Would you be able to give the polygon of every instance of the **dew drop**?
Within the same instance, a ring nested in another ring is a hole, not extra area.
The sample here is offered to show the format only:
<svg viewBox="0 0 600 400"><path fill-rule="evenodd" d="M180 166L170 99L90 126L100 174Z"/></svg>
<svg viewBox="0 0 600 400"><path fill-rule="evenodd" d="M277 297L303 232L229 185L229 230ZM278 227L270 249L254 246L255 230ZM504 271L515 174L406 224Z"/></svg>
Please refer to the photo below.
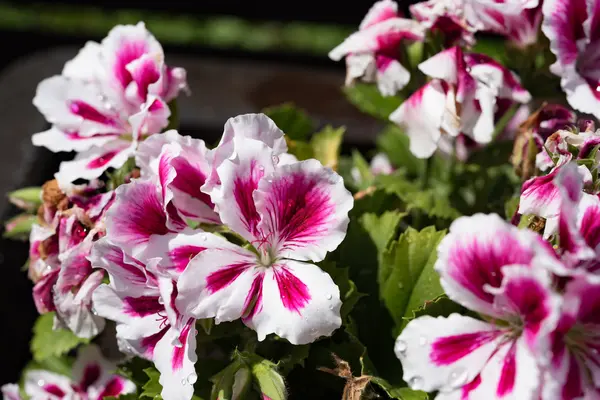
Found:
<svg viewBox="0 0 600 400"><path fill-rule="evenodd" d="M422 387L423 382L421 377L417 376L411 377L408 383L411 389L416 390L420 390Z"/></svg>
<svg viewBox="0 0 600 400"><path fill-rule="evenodd" d="M186 378L184 378L181 380L181 384L184 386L187 385L187 381Z"/></svg>
<svg viewBox="0 0 600 400"><path fill-rule="evenodd" d="M45 385L45 381L41 379L37 381L37 385L41 387L43 387Z"/></svg>
<svg viewBox="0 0 600 400"><path fill-rule="evenodd" d="M181 348L183 345L179 338L177 338L173 341L173 345L176 347Z"/></svg>
<svg viewBox="0 0 600 400"><path fill-rule="evenodd" d="M196 382L198 377L197 376L195 373L191 373L187 378L187 384L188 382L191 386L192 385Z"/></svg>
<svg viewBox="0 0 600 400"><path fill-rule="evenodd" d="M407 343L402 340L398 340L395 345L395 352L400 355L405 355L407 348Z"/></svg>
<svg viewBox="0 0 600 400"><path fill-rule="evenodd" d="M329 294L326 296L327 300L331 300L333 296L331 295L333 294Z"/></svg>
<svg viewBox="0 0 600 400"><path fill-rule="evenodd" d="M428 344L428 338L424 336L421 336L419 339L419 344L422 346L424 346Z"/></svg>
<svg viewBox="0 0 600 400"><path fill-rule="evenodd" d="M463 386L466 382L468 376L467 375L467 371L463 368L457 368L450 373L449 379L449 383L452 387L457 388Z"/></svg>
<svg viewBox="0 0 600 400"><path fill-rule="evenodd" d="M274 165L277 165L280 161L279 157L276 155L275 154L272 158L272 161Z"/></svg>
<svg viewBox="0 0 600 400"><path fill-rule="evenodd" d="M206 241L207 241L207 236L205 235L203 235L202 234L201 239L203 242Z"/></svg>
<svg viewBox="0 0 600 400"><path fill-rule="evenodd" d="M333 305L329 305L328 309L329 307L329 310L333 310L334 306L333 308Z"/></svg>
<svg viewBox="0 0 600 400"><path fill-rule="evenodd" d="M402 282L399 282L397 286L398 286L399 289L403 289L404 286Z"/></svg>
<svg viewBox="0 0 600 400"><path fill-rule="evenodd" d="M162 297L160 296L159 295L158 302L159 304L163 305L164 303L164 301Z"/></svg>

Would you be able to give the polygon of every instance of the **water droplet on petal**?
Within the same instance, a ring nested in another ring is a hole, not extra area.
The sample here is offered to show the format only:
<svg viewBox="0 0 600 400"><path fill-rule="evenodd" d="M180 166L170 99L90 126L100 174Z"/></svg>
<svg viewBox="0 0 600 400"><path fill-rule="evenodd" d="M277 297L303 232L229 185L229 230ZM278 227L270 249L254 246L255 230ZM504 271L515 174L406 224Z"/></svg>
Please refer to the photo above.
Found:
<svg viewBox="0 0 600 400"><path fill-rule="evenodd" d="M280 160L278 156L276 155L275 154L272 158L272 161L275 167L279 162Z"/></svg>
<svg viewBox="0 0 600 400"><path fill-rule="evenodd" d="M331 295L333 294L329 294L326 296L327 300L331 300L333 296Z"/></svg>
<svg viewBox="0 0 600 400"><path fill-rule="evenodd" d="M408 385L409 385L411 389L416 390L421 390L423 383L422 378L418 376L415 376L409 379Z"/></svg>
<svg viewBox="0 0 600 400"><path fill-rule="evenodd" d="M184 386L187 384L187 380L184 378L181 380L181 384Z"/></svg>
<svg viewBox="0 0 600 400"><path fill-rule="evenodd" d="M333 308L333 305L329 305L329 310L333 310L334 306Z"/></svg>
<svg viewBox="0 0 600 400"><path fill-rule="evenodd" d="M159 296L158 301L158 303L162 305L163 303L164 305L164 301L163 298Z"/></svg>
<svg viewBox="0 0 600 400"><path fill-rule="evenodd" d="M37 385L41 387L43 387L45 385L45 381L41 379L37 381Z"/></svg>
<svg viewBox="0 0 600 400"><path fill-rule="evenodd" d="M428 338L424 336L421 336L419 339L419 344L422 346L424 346L428 344Z"/></svg>
<svg viewBox="0 0 600 400"><path fill-rule="evenodd" d="M183 345L179 338L177 338L173 341L173 345L176 347L181 348Z"/></svg>
<svg viewBox="0 0 600 400"><path fill-rule="evenodd" d="M449 379L449 383L452 387L457 388L462 386L466 383L468 376L466 369L462 368L457 368L450 373Z"/></svg>
<svg viewBox="0 0 600 400"><path fill-rule="evenodd" d="M202 241L207 241L207 236L206 235L202 235L201 238Z"/></svg>
<svg viewBox="0 0 600 400"><path fill-rule="evenodd" d="M198 377L197 376L195 373L191 373L187 378L187 382L191 385L192 385L196 382Z"/></svg>
<svg viewBox="0 0 600 400"><path fill-rule="evenodd" d="M402 340L398 340L395 345L395 350L396 354L403 355L405 355L407 348L407 343Z"/></svg>

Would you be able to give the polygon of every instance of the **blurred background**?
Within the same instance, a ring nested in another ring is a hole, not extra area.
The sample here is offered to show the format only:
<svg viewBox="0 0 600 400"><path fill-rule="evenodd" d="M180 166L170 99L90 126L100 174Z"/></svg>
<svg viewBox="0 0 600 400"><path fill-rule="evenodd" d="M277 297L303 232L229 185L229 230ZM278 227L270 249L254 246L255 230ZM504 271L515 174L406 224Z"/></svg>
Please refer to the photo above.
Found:
<svg viewBox="0 0 600 400"><path fill-rule="evenodd" d="M326 4L322 1L287 2L245 1L170 1L156 2L124 1L0 1L0 140L0 194L25 186L38 186L52 177L62 159L71 159L71 154L55 154L31 146L31 134L47 129L47 124L31 103L38 82L61 71L64 62L73 57L87 40L101 40L114 25L144 21L165 48L167 64L187 68L192 96L180 100L181 131L213 143L217 141L226 118L242 113L259 111L264 107L290 101L312 114L320 124L346 125L348 145L367 146L379 127L378 123L362 115L346 102L340 90L345 74L345 64L330 61L326 54L355 29L373 2L361 0ZM27 258L28 244L2 239L0 246L0 384L16 381L29 358L29 342L33 322L37 316L31 296L31 284L21 269ZM0 203L0 214L4 221L17 211L5 200ZM409 3L405 1L401 6L407 8Z"/></svg>

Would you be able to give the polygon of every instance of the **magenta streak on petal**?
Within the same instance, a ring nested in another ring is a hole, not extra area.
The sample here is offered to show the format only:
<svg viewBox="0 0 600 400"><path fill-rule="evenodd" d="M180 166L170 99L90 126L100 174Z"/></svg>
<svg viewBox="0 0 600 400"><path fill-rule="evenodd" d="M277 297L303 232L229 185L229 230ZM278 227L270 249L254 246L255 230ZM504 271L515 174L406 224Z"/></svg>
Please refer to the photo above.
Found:
<svg viewBox="0 0 600 400"><path fill-rule="evenodd" d="M145 100L147 96L148 92L148 86L158 81L160 77L160 72L156 63L151 57L146 57L148 58L143 59L142 64L133 72L132 77L135 82L136 82L138 91L138 95L141 99Z"/></svg>
<svg viewBox="0 0 600 400"><path fill-rule="evenodd" d="M53 289L58 277L60 269L56 269L45 274L35 285L33 289L33 294L34 302L39 313L42 314L56 310L53 297Z"/></svg>
<svg viewBox="0 0 600 400"><path fill-rule="evenodd" d="M206 175L196 166L191 165L184 157L178 157L172 160L172 164L177 172L177 174L173 182L173 186L179 190L199 200L213 208L215 207L210 200L210 196L200 191L200 187L206 182Z"/></svg>
<svg viewBox="0 0 600 400"><path fill-rule="evenodd" d="M578 53L577 42L585 37L585 33L583 28L584 22L587 17L586 2L583 0L574 0L570 1L559 1L555 2L556 7L553 11L550 19L553 23L552 29L555 31L559 54L557 56L558 60L564 65L575 63ZM547 15L544 19L548 19Z"/></svg>
<svg viewBox="0 0 600 400"><path fill-rule="evenodd" d="M160 99L155 99L150 105L148 108L148 110L150 113L154 113L164 109L166 107L165 106L164 102L159 100Z"/></svg>
<svg viewBox="0 0 600 400"><path fill-rule="evenodd" d="M143 296L139 297L125 297L123 300L124 313L130 316L135 317L145 317L149 315L156 314L164 310L164 306L159 303L159 298L156 296Z"/></svg>
<svg viewBox="0 0 600 400"><path fill-rule="evenodd" d="M459 360L468 355L482 346L492 341L499 336L503 332L497 331L484 331L441 337L435 340L432 344L430 354L430 360L435 364L439 366L444 365L449 365Z"/></svg>
<svg viewBox="0 0 600 400"><path fill-rule="evenodd" d="M384 7L380 12L380 13L373 17L367 24L362 27L362 30L389 19L398 17L398 15L396 11L391 7Z"/></svg>
<svg viewBox="0 0 600 400"><path fill-rule="evenodd" d="M272 183L271 192L267 200L269 216L274 229L277 233L278 239L286 248L286 241L292 246L304 243L314 243L321 239L328 231L330 219L334 212L334 206L329 196L319 185L319 181L314 177L304 175L299 173L295 173L280 178Z"/></svg>
<svg viewBox="0 0 600 400"><path fill-rule="evenodd" d="M399 57L399 45L402 40L419 40L420 37L409 31L397 31L395 32L389 32L381 34L376 38L377 44L378 45L377 54L382 54L386 55L391 58L398 59Z"/></svg>
<svg viewBox="0 0 600 400"><path fill-rule="evenodd" d="M258 183L261 178L263 173L260 172L258 164L256 160L252 160L249 170L249 176L245 177L236 176L234 180L234 198L240 210L242 221L248 232L249 232L257 236L257 225L260 219L260 217L256 209L253 197L253 192L258 187Z"/></svg>
<svg viewBox="0 0 600 400"><path fill-rule="evenodd" d="M121 47L116 51L116 60L113 69L115 76L122 86L125 89L133 79L126 67L130 62L137 59L147 52L147 45L145 41L128 41L125 39L120 44Z"/></svg>
<svg viewBox="0 0 600 400"><path fill-rule="evenodd" d="M103 253L104 258L111 263L123 269L129 276L132 282L138 284L142 285L146 283L147 278L142 269L130 264L126 263L124 259L124 255L121 250L113 246L110 251Z"/></svg>
<svg viewBox="0 0 600 400"><path fill-rule="evenodd" d="M91 140L104 137L108 138L113 137L117 137L121 135L117 133L103 133L95 134L92 136L80 136L78 132L65 132L65 137L66 135L69 140Z"/></svg>
<svg viewBox="0 0 600 400"><path fill-rule="evenodd" d="M43 390L46 392L59 398L62 398L66 396L66 393L58 386L54 384L48 384L43 386Z"/></svg>
<svg viewBox="0 0 600 400"><path fill-rule="evenodd" d="M264 272L259 272L255 277L253 281L249 292L247 296L244 304L243 321L249 320L256 314L261 311L262 307L262 294L264 278Z"/></svg>
<svg viewBox="0 0 600 400"><path fill-rule="evenodd" d="M92 267L90 262L87 258L88 254L83 252L71 257L70 257L62 263L62 271L59 288L58 288L61 292L65 293L69 291L74 287L81 285L86 278L92 273Z"/></svg>
<svg viewBox="0 0 600 400"><path fill-rule="evenodd" d="M481 377L479 373L473 380L462 387L462 391L461 400L469 400L470 394L470 393L478 387L481 383Z"/></svg>
<svg viewBox="0 0 600 400"><path fill-rule="evenodd" d="M567 376L562 388L562 399L569 400L574 399L583 398L584 392L582 382L582 373L581 366L578 361L576 357L569 353L569 361Z"/></svg>
<svg viewBox="0 0 600 400"><path fill-rule="evenodd" d="M580 231L585 240L586 243L590 248L595 249L600 243L600 207L596 205L589 207L585 210L580 226Z"/></svg>
<svg viewBox="0 0 600 400"><path fill-rule="evenodd" d="M166 333L170 328L170 325L167 325L159 331L149 336L143 338L140 342L140 344L143 350L144 356L149 359L153 359L154 350L158 342L163 338Z"/></svg>
<svg viewBox="0 0 600 400"><path fill-rule="evenodd" d="M113 118L105 115L89 104L83 101L77 100L72 100L68 102L68 106L71 112L76 115L81 117L85 120L91 121L110 126L116 127L120 126L120 122Z"/></svg>
<svg viewBox="0 0 600 400"><path fill-rule="evenodd" d="M182 272L187 266L190 260L198 254L206 249L205 247L190 245L186 245L175 248L168 253L168 256L172 264L172 267L178 272Z"/></svg>
<svg viewBox="0 0 600 400"><path fill-rule="evenodd" d="M274 275L277 283L282 303L288 310L295 312L301 315L300 311L304 308L311 298L308 287L298 278L285 267L275 265L273 268Z"/></svg>
<svg viewBox="0 0 600 400"><path fill-rule="evenodd" d="M376 66L378 70L382 73L386 71L390 64L396 61L392 58L388 57L384 55L376 55L375 59L376 61Z"/></svg>
<svg viewBox="0 0 600 400"><path fill-rule="evenodd" d="M516 379L516 345L514 341L510 346L510 348L505 356L502 364L502 368L500 374L500 378L498 383L497 392L498 397L503 397L513 391Z"/></svg>
<svg viewBox="0 0 600 400"><path fill-rule="evenodd" d="M183 345L180 347L173 347L172 363L172 370L178 370L182 368L185 354L187 349L188 341L188 335L194 321L192 318L185 326L180 333L179 338L179 342Z"/></svg>
<svg viewBox="0 0 600 400"><path fill-rule="evenodd" d="M495 296L484 290L484 286L500 287L503 278L502 267L513 264L528 264L533 256L532 250L523 246L520 242L509 233L502 233L491 239L483 240L477 237L468 237L468 243L456 243L451 249L448 258L450 266L449 272L452 277L473 294L482 300L491 303Z"/></svg>
<svg viewBox="0 0 600 400"><path fill-rule="evenodd" d="M102 391L97 398L98 400L103 399L107 397L117 397L124 392L124 384L123 379L119 376L113 376L107 383Z"/></svg>
<svg viewBox="0 0 600 400"><path fill-rule="evenodd" d="M134 244L145 243L151 235L155 234L159 235L163 235L169 232L166 223L166 216L152 183L136 186L130 195L117 206L117 202L110 210L118 209L118 217L114 218L115 224L115 232L121 236L127 236L130 243Z"/></svg>
<svg viewBox="0 0 600 400"><path fill-rule="evenodd" d="M91 386L95 384L100 377L101 373L100 366L96 363L91 363L84 367L83 375L82 379L80 383L80 388L85 391Z"/></svg>
<svg viewBox="0 0 600 400"><path fill-rule="evenodd" d="M206 279L206 288L210 293L214 293L228 286L234 282L242 273L253 266L252 264L245 262L239 262L241 263L226 266L208 275Z"/></svg>
<svg viewBox="0 0 600 400"><path fill-rule="evenodd" d="M107 164L121 151L117 150L114 150L103 154L101 156L91 160L86 166L86 168L91 169L95 169L104 167Z"/></svg>
<svg viewBox="0 0 600 400"><path fill-rule="evenodd" d="M44 242L40 240L36 240L38 241L31 241L30 244L29 251L29 255L31 259L38 259L41 257L39 249L41 244Z"/></svg>

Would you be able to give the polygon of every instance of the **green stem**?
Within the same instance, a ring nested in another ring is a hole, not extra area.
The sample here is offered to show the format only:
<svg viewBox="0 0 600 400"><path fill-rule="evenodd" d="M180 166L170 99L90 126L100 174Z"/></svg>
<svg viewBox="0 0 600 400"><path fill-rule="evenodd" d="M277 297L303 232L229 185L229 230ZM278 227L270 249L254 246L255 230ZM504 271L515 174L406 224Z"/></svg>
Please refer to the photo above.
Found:
<svg viewBox="0 0 600 400"><path fill-rule="evenodd" d="M513 103L504 115L500 119L496 125L495 129L492 136L492 140L495 140L504 130L510 121L516 113L520 104L518 103Z"/></svg>

